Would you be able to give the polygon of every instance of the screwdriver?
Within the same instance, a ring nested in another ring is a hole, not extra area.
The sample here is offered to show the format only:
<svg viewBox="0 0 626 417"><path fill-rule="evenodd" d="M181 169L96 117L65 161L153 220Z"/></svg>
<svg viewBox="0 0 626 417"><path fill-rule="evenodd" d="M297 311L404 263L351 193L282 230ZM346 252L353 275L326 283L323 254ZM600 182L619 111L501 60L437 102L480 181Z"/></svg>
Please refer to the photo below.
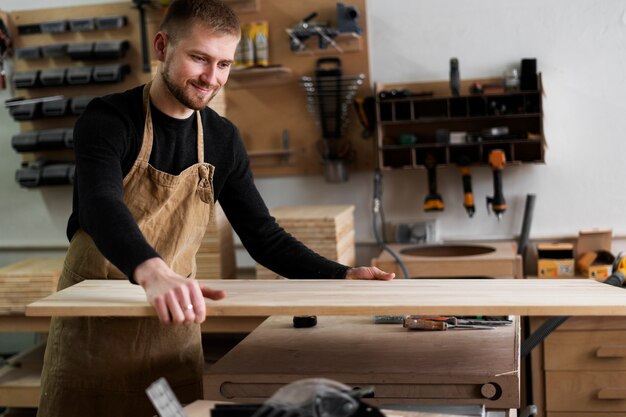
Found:
<svg viewBox="0 0 626 417"><path fill-rule="evenodd" d="M404 327L411 330L447 330L448 328L469 329L493 329L493 326L472 324L460 324L458 320L454 317L413 317L409 316L404 321Z"/></svg>

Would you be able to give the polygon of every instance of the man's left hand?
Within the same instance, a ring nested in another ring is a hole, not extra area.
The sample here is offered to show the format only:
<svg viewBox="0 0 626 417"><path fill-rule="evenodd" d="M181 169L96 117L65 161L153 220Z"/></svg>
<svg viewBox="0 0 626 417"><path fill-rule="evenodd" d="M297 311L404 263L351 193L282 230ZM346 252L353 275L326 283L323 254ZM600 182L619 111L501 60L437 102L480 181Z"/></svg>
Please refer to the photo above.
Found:
<svg viewBox="0 0 626 417"><path fill-rule="evenodd" d="M347 271L345 279L356 280L384 280L386 281L391 280L395 277L395 273L388 273L383 271L376 267L354 267L356 268L351 268Z"/></svg>

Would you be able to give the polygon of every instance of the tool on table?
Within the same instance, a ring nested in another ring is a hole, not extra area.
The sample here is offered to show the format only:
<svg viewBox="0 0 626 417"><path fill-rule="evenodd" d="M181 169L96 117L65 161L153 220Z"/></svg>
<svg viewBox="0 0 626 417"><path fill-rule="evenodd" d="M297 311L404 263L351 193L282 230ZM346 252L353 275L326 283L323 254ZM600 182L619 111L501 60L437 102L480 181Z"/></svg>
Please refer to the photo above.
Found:
<svg viewBox="0 0 626 417"><path fill-rule="evenodd" d="M293 327L296 328L308 328L316 326L317 322L317 316L313 315L308 315L310 316L294 316L293 319Z"/></svg>
<svg viewBox="0 0 626 417"><path fill-rule="evenodd" d="M436 211L443 211L445 206L442 198L437 189L436 168L437 162L434 153L430 152L426 154L425 162L425 166L427 170L428 188L428 194L425 199L423 207L425 212Z"/></svg>
<svg viewBox="0 0 626 417"><path fill-rule="evenodd" d="M474 197L472 187L472 181L470 169L470 161L467 156L463 155L459 159L458 163L460 167L463 188L464 200L463 205L469 217L473 217L475 210Z"/></svg>
<svg viewBox="0 0 626 417"><path fill-rule="evenodd" d="M494 190L494 197L487 197L487 207L488 213L490 205L498 220L501 220L502 215L507 208L506 202L504 198L502 187L502 171L506 162L506 157L504 151L500 149L494 149L489 154L488 160L493 172Z"/></svg>
<svg viewBox="0 0 626 417"><path fill-rule="evenodd" d="M434 316L407 316L404 321L403 326L410 330L431 330L435 331L440 330L455 329L453 328L462 329L484 329L482 330L494 329L494 325L478 324L470 324L465 322L461 319L457 319L456 317Z"/></svg>

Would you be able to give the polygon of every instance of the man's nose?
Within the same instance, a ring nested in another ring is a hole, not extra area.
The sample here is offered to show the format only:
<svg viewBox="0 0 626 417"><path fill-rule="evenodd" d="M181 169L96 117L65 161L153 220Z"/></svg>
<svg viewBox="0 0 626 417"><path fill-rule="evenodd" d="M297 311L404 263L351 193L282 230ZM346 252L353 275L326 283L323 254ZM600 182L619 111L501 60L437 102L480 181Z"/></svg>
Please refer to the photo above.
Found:
<svg viewBox="0 0 626 417"><path fill-rule="evenodd" d="M209 85L216 85L217 83L217 66L215 65L210 65L205 68L205 70L201 75L201 79L204 84Z"/></svg>

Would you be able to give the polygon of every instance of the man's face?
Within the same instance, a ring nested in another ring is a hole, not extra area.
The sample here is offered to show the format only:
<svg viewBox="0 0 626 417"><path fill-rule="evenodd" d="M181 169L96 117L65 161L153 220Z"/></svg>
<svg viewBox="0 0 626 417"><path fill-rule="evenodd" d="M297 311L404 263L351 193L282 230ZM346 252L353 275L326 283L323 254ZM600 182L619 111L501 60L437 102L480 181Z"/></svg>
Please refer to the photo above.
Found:
<svg viewBox="0 0 626 417"><path fill-rule="evenodd" d="M233 35L225 34L218 34L198 24L193 24L186 34L182 34L177 43L168 42L166 55L164 60L162 76L165 84L173 96L186 107L195 110L200 110L206 107L222 86L226 83L233 60L239 38Z"/></svg>

